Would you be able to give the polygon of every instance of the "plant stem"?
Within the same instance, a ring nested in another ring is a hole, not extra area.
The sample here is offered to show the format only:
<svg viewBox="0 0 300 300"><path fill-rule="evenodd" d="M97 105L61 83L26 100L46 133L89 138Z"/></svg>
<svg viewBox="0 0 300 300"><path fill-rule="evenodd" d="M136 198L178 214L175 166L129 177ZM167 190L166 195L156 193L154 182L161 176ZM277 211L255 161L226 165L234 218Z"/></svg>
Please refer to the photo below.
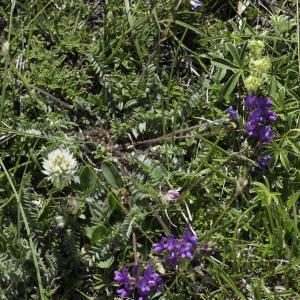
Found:
<svg viewBox="0 0 300 300"><path fill-rule="evenodd" d="M12 2L11 7L9 23L8 36L7 41L9 46L8 51L8 52L5 56L5 64L3 82L1 98L0 117L0 125L2 124L3 114L5 98L6 87L7 83L8 72L9 62L9 55L10 41L12 26L12 21L14 8L14 4Z"/></svg>
<svg viewBox="0 0 300 300"><path fill-rule="evenodd" d="M299 15L299 0L297 0L296 5L296 13L297 29L297 42L298 58L298 64L299 74L300 72L300 32Z"/></svg>

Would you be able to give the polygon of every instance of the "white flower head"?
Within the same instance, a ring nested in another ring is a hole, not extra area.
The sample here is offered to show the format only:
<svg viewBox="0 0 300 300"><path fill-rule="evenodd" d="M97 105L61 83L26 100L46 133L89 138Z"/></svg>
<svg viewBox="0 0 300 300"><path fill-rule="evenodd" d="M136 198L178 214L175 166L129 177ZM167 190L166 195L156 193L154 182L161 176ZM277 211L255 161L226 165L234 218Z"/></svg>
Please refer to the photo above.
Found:
<svg viewBox="0 0 300 300"><path fill-rule="evenodd" d="M72 153L70 153L69 149L63 148L59 148L49 153L47 159L44 158L43 163L43 169L44 167L43 173L48 176L48 180L52 182L56 187L62 188L68 185L73 181L79 184L79 177L75 175L77 171L77 162Z"/></svg>

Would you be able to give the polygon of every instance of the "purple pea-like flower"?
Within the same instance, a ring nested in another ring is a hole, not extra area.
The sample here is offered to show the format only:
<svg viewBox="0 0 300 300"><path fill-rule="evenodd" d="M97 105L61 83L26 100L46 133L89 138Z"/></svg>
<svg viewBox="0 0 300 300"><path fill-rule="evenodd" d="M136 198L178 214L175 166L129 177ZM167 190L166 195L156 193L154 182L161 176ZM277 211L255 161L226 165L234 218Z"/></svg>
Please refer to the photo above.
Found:
<svg viewBox="0 0 300 300"><path fill-rule="evenodd" d="M160 253L164 251L165 249L166 251L168 241L167 237L162 237L161 241L157 243L155 243L153 244L153 248L155 252Z"/></svg>
<svg viewBox="0 0 300 300"><path fill-rule="evenodd" d="M116 271L114 272L115 274L114 280L118 283L124 284L122 283L128 283L129 281L129 277L128 270L127 268L123 268L121 272L120 271Z"/></svg>
<svg viewBox="0 0 300 300"><path fill-rule="evenodd" d="M273 101L268 97L264 97L264 104L266 107L270 107L273 103Z"/></svg>
<svg viewBox="0 0 300 300"><path fill-rule="evenodd" d="M153 244L154 251L158 253L160 253L166 250L171 251L175 249L177 244L178 244L178 240L171 234L168 238L166 237L162 237L161 241L158 243Z"/></svg>
<svg viewBox="0 0 300 300"><path fill-rule="evenodd" d="M270 98L261 96L248 95L244 101L245 107L252 109L249 115L248 120L246 127L247 132L249 137L255 137L262 142L270 142L273 138L273 134L272 129L270 125L266 125L267 122L274 122L276 119L276 113L269 109L270 105L271 107L272 101Z"/></svg>
<svg viewBox="0 0 300 300"><path fill-rule="evenodd" d="M118 295L122 298L127 298L131 295L132 291L133 290L129 290L125 288L122 288L117 290Z"/></svg>
<svg viewBox="0 0 300 300"><path fill-rule="evenodd" d="M272 156L270 155L265 155L267 156L263 156L259 158L258 159L257 164L258 162L259 167L261 170L265 170L267 169L269 164L272 159Z"/></svg>
<svg viewBox="0 0 300 300"><path fill-rule="evenodd" d="M181 242L179 249L179 256L182 258L193 258L193 254L198 245L197 240L198 240L197 236L193 234L189 226L186 230Z"/></svg>
<svg viewBox="0 0 300 300"><path fill-rule="evenodd" d="M198 240L197 236L193 234L193 233L189 226L186 230L182 239L176 239L172 234L168 237L163 237L160 242L153 245L154 249L157 253L161 253L166 251L167 255L166 263L170 264L174 266L179 265L179 259L192 259L195 251L198 246Z"/></svg>
<svg viewBox="0 0 300 300"><path fill-rule="evenodd" d="M130 296L134 289L134 287L130 281L129 276L128 270L127 268L123 268L121 272L120 271L116 271L114 272L115 274L114 280L121 285L123 285L123 287L117 290L117 292L121 298L126 298Z"/></svg>
<svg viewBox="0 0 300 300"><path fill-rule="evenodd" d="M167 200L169 201L173 201L179 198L180 196L180 192L177 190L168 190L167 195Z"/></svg>
<svg viewBox="0 0 300 300"><path fill-rule="evenodd" d="M244 103L244 105L248 108L252 108L256 105L257 101L257 96L253 95L249 95L245 98Z"/></svg>
<svg viewBox="0 0 300 300"><path fill-rule="evenodd" d="M122 271L115 271L115 275L114 279L117 283L121 285L121 288L117 290L118 295L122 298L127 298L131 296L134 291L137 291L139 298L137 298L143 300L149 299L149 295L154 292L162 288L162 281L160 275L154 271L154 265L149 265L145 270L143 276L139 276L138 271L138 266L134 266L131 270L130 275L127 268L123 268Z"/></svg>
<svg viewBox="0 0 300 300"><path fill-rule="evenodd" d="M234 110L232 106L229 106L228 110L227 111L231 119L237 119L239 116L238 111Z"/></svg>
<svg viewBox="0 0 300 300"><path fill-rule="evenodd" d="M192 7L192 10L195 10L203 6L203 2L199 0L191 0L190 3Z"/></svg>
<svg viewBox="0 0 300 300"><path fill-rule="evenodd" d="M154 267L153 265L149 265L144 272L143 277L140 278L137 282L136 286L141 297L142 296L148 296L151 292L159 289L160 287L161 282L161 278L159 274L154 272Z"/></svg>
<svg viewBox="0 0 300 300"><path fill-rule="evenodd" d="M259 138L262 142L267 142L265 143L271 142L273 138L273 134L272 129L270 125L266 126L263 126L259 128L259 130L258 134Z"/></svg>
<svg viewBox="0 0 300 300"><path fill-rule="evenodd" d="M275 121L277 117L276 113L270 110L269 110L266 117L265 116L266 121L273 122Z"/></svg>

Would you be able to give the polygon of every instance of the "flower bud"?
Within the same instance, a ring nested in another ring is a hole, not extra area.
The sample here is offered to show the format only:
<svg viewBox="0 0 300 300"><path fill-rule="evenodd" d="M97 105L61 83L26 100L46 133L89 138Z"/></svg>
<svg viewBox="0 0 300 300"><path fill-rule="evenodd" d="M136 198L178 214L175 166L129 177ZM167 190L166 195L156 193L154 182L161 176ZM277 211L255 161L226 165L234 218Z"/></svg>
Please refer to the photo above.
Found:
<svg viewBox="0 0 300 300"><path fill-rule="evenodd" d="M175 189L177 190L168 190L167 193L160 193L161 197L161 200L164 205L168 205L176 200L180 197L180 194L179 189Z"/></svg>
<svg viewBox="0 0 300 300"><path fill-rule="evenodd" d="M81 202L74 197L68 197L65 205L65 209L68 214L75 215L77 214L80 208L81 204Z"/></svg>
<svg viewBox="0 0 300 300"><path fill-rule="evenodd" d="M54 218L53 219L50 225L51 229L52 227L53 232L55 235L59 235L62 230L65 226L66 224L66 220L64 216L57 216Z"/></svg>
<svg viewBox="0 0 300 300"><path fill-rule="evenodd" d="M248 185L248 181L247 179L243 177L239 177L236 183L236 193L238 194L242 193L247 186Z"/></svg>
<svg viewBox="0 0 300 300"><path fill-rule="evenodd" d="M56 216L54 219L55 222L57 227L61 228L62 229L63 229L66 223L66 221L64 217L62 216Z"/></svg>
<svg viewBox="0 0 300 300"><path fill-rule="evenodd" d="M1 53L4 57L8 57L9 55L9 53L10 45L8 41L5 41L2 46L2 50Z"/></svg>

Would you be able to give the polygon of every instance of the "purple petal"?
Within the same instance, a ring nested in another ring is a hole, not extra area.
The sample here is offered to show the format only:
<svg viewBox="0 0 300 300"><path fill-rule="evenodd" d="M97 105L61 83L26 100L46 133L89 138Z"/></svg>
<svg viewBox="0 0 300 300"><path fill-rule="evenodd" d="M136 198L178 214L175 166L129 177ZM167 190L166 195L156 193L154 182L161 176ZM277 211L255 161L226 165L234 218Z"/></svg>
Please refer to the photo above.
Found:
<svg viewBox="0 0 300 300"><path fill-rule="evenodd" d="M262 126L259 130L259 136L260 140L264 142L268 142L272 141L273 138L273 134L272 129L270 125L266 126Z"/></svg>
<svg viewBox="0 0 300 300"><path fill-rule="evenodd" d="M245 99L244 101L244 105L249 108L253 108L257 103L257 96L252 95L248 95Z"/></svg>
<svg viewBox="0 0 300 300"><path fill-rule="evenodd" d="M238 111L233 110L233 107L231 106L230 105L227 111L230 117L230 118L235 119L237 119L239 115L238 112Z"/></svg>
<svg viewBox="0 0 300 300"><path fill-rule="evenodd" d="M272 156L270 155L265 155L267 156L263 156L259 158L258 159L257 163L258 163L260 169L262 170L266 170L269 164L272 159Z"/></svg>

